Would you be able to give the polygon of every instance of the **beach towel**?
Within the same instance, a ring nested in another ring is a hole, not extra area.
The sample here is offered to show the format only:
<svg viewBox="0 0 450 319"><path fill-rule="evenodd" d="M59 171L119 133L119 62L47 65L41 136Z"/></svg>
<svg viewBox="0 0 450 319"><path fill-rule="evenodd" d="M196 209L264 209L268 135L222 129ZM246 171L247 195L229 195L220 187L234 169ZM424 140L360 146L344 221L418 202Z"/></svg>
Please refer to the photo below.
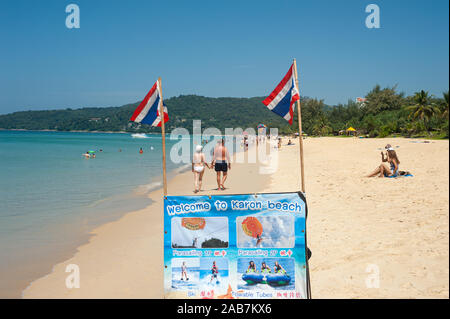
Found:
<svg viewBox="0 0 450 319"><path fill-rule="evenodd" d="M409 177L413 177L413 175L409 173L408 174L402 175L398 175L388 176L385 177L389 178L394 178Z"/></svg>

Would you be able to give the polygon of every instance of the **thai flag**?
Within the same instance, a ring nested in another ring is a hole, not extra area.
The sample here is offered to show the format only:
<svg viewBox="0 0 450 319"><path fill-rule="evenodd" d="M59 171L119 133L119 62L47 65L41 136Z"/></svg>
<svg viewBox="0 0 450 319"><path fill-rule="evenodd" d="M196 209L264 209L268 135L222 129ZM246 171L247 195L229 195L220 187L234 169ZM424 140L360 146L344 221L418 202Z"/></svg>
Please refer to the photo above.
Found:
<svg viewBox="0 0 450 319"><path fill-rule="evenodd" d="M293 70L293 66L292 64L289 70L282 80L277 86L274 90L262 103L267 106L270 110L279 115L288 121L291 126L293 121L294 103L300 98L298 89L296 85Z"/></svg>
<svg viewBox="0 0 450 319"><path fill-rule="evenodd" d="M154 126L161 127L161 118L159 110L161 101L161 91L159 86L159 82L157 81L150 90L143 100L136 109L130 119L130 121L147 124ZM167 107L163 104L164 119L164 123L168 122L169 119Z"/></svg>

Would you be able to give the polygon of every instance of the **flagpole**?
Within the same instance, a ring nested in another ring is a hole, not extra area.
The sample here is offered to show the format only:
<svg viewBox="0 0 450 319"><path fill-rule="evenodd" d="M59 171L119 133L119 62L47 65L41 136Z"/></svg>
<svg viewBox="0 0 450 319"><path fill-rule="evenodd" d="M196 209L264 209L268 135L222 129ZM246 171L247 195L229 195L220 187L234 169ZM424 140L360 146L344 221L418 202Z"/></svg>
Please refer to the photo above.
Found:
<svg viewBox="0 0 450 319"><path fill-rule="evenodd" d="M163 98L161 81L161 77L159 77L158 80L161 98L160 104L159 107L159 112L161 120L162 138L162 142L163 162L163 185L164 197L167 196L167 188L166 167L166 158L165 137L165 118L163 104Z"/></svg>
<svg viewBox="0 0 450 319"><path fill-rule="evenodd" d="M303 193L305 193L305 189L304 170L304 166L303 145L302 125L301 110L301 105L300 100L301 99L297 100L298 121L299 131L299 154L300 158L301 180L301 189ZM298 80L297 67L296 60L294 57L293 61L294 67L294 73L297 89L299 89ZM299 94L300 96L300 91Z"/></svg>

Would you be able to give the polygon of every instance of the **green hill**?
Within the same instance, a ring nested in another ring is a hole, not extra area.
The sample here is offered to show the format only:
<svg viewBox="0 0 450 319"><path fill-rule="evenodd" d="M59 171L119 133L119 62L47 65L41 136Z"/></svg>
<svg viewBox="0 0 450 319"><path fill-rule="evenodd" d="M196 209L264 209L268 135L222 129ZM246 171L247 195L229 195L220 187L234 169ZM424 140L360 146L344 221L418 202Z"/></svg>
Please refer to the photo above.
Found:
<svg viewBox="0 0 450 319"><path fill-rule="evenodd" d="M202 128L215 127L223 131L226 128L235 128L240 127L244 129L251 127L255 128L260 122L272 127L288 127L287 123L267 109L261 102L264 97L244 98L214 98L192 95L183 95L166 99L164 103L168 107L170 120L166 125L168 132L177 127L183 127L192 132L192 120L202 120ZM73 130L88 131L116 131L139 132L159 132L160 128L153 128L148 125L140 125L128 121L139 102L118 107L105 107L73 109L17 112L5 115L0 115L0 128L7 129L48 130L69 131Z"/></svg>
<svg viewBox="0 0 450 319"><path fill-rule="evenodd" d="M433 96L422 90L409 96L397 92L395 87L382 88L377 84L366 96L366 102L362 104L350 100L345 104L334 106L327 105L321 100L302 97L302 130L309 135L336 135L350 126L356 128L359 135L366 134L371 137L382 137L396 135L419 137L449 138L448 116L449 102L448 91L443 93L442 97ZM192 95L182 95L165 100L169 113L170 121L166 124L167 132L181 126L192 133L193 120L202 120L202 130L209 128L217 128L224 134L226 128L256 128L259 123L263 123L272 128L278 128L280 134L298 132L297 119L297 111L294 115L294 123L291 127L286 121L269 110L261 103L264 97L242 98L214 98ZM18 112L0 116L0 129L54 130L63 131L121 131L145 133L160 132L160 128L128 122L138 103L117 107L110 107Z"/></svg>

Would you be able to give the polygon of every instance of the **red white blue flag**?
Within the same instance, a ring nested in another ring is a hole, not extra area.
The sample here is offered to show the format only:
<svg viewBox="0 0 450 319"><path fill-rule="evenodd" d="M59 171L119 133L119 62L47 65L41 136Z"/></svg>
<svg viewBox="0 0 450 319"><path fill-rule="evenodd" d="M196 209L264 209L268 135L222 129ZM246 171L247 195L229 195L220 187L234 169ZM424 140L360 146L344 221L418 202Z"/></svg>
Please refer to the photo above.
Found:
<svg viewBox="0 0 450 319"><path fill-rule="evenodd" d="M143 100L136 109L130 119L130 121L147 124L154 126L161 127L160 104L162 102L161 95L161 91L158 80L150 90ZM164 123L168 122L169 119L167 107L163 104L164 119Z"/></svg>
<svg viewBox="0 0 450 319"><path fill-rule="evenodd" d="M295 82L295 79L293 71L293 66L292 64L289 70L282 80L277 86L274 90L262 103L268 107L271 111L286 119L291 126L293 121L294 105L295 102L300 99L299 92Z"/></svg>

